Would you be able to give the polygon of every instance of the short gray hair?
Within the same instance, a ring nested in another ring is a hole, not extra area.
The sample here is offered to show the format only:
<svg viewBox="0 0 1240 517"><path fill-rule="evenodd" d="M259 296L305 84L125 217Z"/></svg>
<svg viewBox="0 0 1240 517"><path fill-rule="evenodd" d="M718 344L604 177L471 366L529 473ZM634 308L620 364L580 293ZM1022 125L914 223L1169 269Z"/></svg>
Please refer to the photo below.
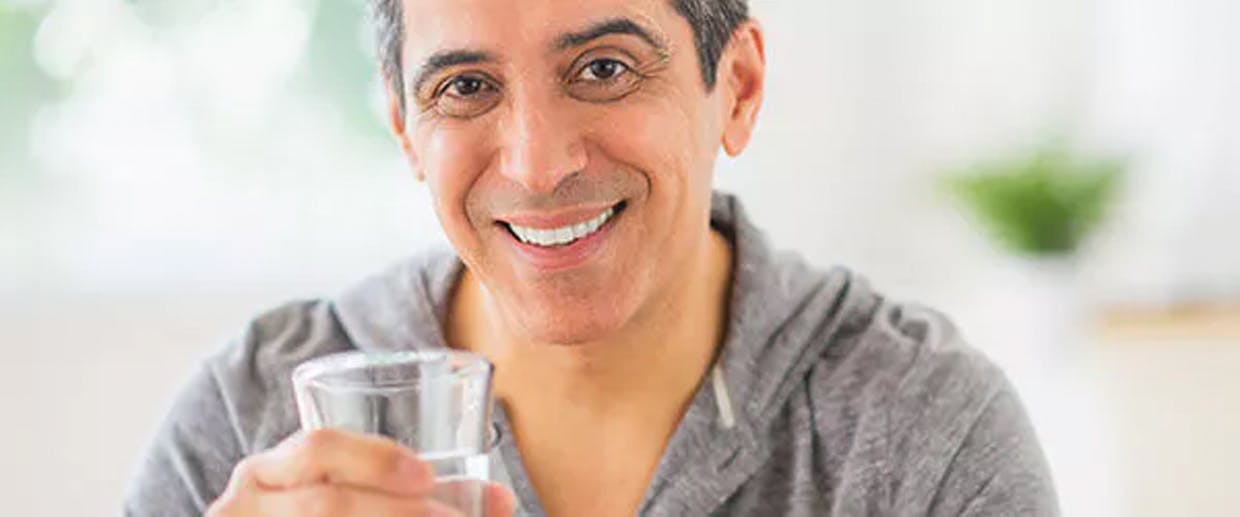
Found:
<svg viewBox="0 0 1240 517"><path fill-rule="evenodd" d="M740 24L749 18L748 0L670 0L677 12L687 20L693 31L700 69L706 90L711 91L715 84L719 60L733 33ZM376 42L382 72L397 95L402 115L405 109L405 98L402 71L402 57L401 48L404 37L403 10L402 0L371 0L372 16L376 25Z"/></svg>

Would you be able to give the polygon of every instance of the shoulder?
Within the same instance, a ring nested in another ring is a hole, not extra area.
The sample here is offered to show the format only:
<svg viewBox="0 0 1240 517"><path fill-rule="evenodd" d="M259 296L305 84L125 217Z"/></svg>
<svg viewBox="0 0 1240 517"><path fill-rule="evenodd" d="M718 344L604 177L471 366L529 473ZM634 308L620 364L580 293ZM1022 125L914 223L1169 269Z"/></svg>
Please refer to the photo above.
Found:
<svg viewBox="0 0 1240 517"><path fill-rule="evenodd" d="M428 312L424 290L442 289L453 262L442 252L429 252L409 258L369 277L335 297L291 301L263 311L250 320L234 338L210 354L179 391L139 463L125 502L128 515L196 515L221 492L234 465L244 457L274 445L299 428L290 374L302 362L323 355L356 349L359 342L379 345L402 346L409 329L420 325L408 321Z"/></svg>
<svg viewBox="0 0 1240 517"><path fill-rule="evenodd" d="M989 482L995 487L1006 486L1010 479L1020 486L1040 488L1015 504L1053 509L1049 477L1037 440L1019 397L1002 370L983 353L964 341L954 323L941 312L916 304L880 301L868 317L835 336L836 340L816 362L807 381L815 416L815 432L823 443L866 444L861 448L843 445L836 451L850 460L878 467L879 476L875 480L897 509L923 513L966 504Z"/></svg>
<svg viewBox="0 0 1240 517"><path fill-rule="evenodd" d="M884 366L899 380L893 387L898 397L915 401L962 406L983 405L1007 385L1002 370L982 352L966 341L953 321L937 310L917 304L888 302L881 306L868 332L862 334L860 341L865 352L889 356L891 361Z"/></svg>
<svg viewBox="0 0 1240 517"><path fill-rule="evenodd" d="M872 289L865 277L841 268L827 275L840 277L846 285L835 310L839 321L833 330L816 335L822 351L811 358L806 387L815 413L823 422L818 422L820 431L871 434L886 447L894 449L918 447L922 438L963 440L957 434L967 430L970 422L976 420L999 393L1010 389L1003 373L986 355L966 342L955 324L942 312L920 304L893 301ZM841 428L838 424L841 420L849 424Z"/></svg>
<svg viewBox="0 0 1240 517"><path fill-rule="evenodd" d="M860 339L859 353L889 358L875 369L889 380L879 391L882 405L870 409L882 413L885 430L867 429L868 433L882 434L884 470L894 491L892 501L899 513L910 512L937 515L1054 515L1058 513L1052 478L1036 433L1017 391L1002 370L983 353L966 342L946 315L917 305L890 304L881 309L867 338Z"/></svg>
<svg viewBox="0 0 1240 517"><path fill-rule="evenodd" d="M276 443L297 426L291 382L291 371L300 363L318 356L347 350L352 346L336 315L332 302L323 298L288 302L261 312L248 323L237 337L204 360L205 377L211 382L198 389L213 389L228 417L245 453L250 454Z"/></svg>
<svg viewBox="0 0 1240 517"><path fill-rule="evenodd" d="M454 262L451 255L433 249L407 258L364 278L332 297L291 301L263 311L246 324L239 336L205 360L205 367L248 447L261 448L275 443L297 425L291 381L292 371L301 363L322 355L358 349L405 348L424 334L436 332L433 296L447 290Z"/></svg>
<svg viewBox="0 0 1240 517"><path fill-rule="evenodd" d="M148 444L129 483L124 505L126 515L198 515L224 490L234 465L244 457L275 444L297 428L288 374L300 360L341 347L343 342L328 303L323 301L300 301L285 304L264 312L250 322L239 336L210 355L181 387L155 434Z"/></svg>
<svg viewBox="0 0 1240 517"><path fill-rule="evenodd" d="M853 275L850 282L856 284L857 296L871 298L866 310L847 315L838 332L828 337L832 341L815 365L816 375L811 382L813 391L849 390L857 396L857 404L879 406L897 421L945 418L953 421L977 415L999 392L1009 388L1002 370L982 352L965 341L954 322L942 312L920 304L892 301L870 290L863 278Z"/></svg>

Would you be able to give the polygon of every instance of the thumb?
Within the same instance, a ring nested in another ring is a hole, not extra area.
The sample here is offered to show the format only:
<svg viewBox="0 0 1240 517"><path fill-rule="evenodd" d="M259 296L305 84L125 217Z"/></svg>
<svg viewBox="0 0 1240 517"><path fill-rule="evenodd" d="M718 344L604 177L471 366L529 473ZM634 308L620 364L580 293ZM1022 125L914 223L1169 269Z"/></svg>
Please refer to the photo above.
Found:
<svg viewBox="0 0 1240 517"><path fill-rule="evenodd" d="M514 515L516 507L516 499L512 491L502 485L496 484L491 484L486 487L484 496L485 500L486 513L486 517L510 517Z"/></svg>

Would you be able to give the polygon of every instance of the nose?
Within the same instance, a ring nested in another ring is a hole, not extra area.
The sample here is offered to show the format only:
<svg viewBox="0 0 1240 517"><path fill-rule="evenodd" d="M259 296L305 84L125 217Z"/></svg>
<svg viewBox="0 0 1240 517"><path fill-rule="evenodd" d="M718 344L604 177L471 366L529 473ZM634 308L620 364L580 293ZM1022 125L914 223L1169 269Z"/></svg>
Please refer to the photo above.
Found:
<svg viewBox="0 0 1240 517"><path fill-rule="evenodd" d="M549 194L566 178L584 169L587 164L587 156L579 127L575 126L567 110L554 95L546 95L527 91L512 99L508 113L499 121L502 146L499 159L499 168L502 175L534 193Z"/></svg>

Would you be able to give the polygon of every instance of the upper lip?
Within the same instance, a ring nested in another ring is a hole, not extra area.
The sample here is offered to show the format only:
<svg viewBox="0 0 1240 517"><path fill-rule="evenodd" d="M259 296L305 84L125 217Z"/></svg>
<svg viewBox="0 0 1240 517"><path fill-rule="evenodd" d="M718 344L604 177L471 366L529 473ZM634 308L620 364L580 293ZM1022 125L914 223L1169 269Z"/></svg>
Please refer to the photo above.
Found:
<svg viewBox="0 0 1240 517"><path fill-rule="evenodd" d="M497 220L512 225L536 229L555 229L582 223L593 219L619 203L609 203L605 204L596 204L551 210L517 212L498 217Z"/></svg>

